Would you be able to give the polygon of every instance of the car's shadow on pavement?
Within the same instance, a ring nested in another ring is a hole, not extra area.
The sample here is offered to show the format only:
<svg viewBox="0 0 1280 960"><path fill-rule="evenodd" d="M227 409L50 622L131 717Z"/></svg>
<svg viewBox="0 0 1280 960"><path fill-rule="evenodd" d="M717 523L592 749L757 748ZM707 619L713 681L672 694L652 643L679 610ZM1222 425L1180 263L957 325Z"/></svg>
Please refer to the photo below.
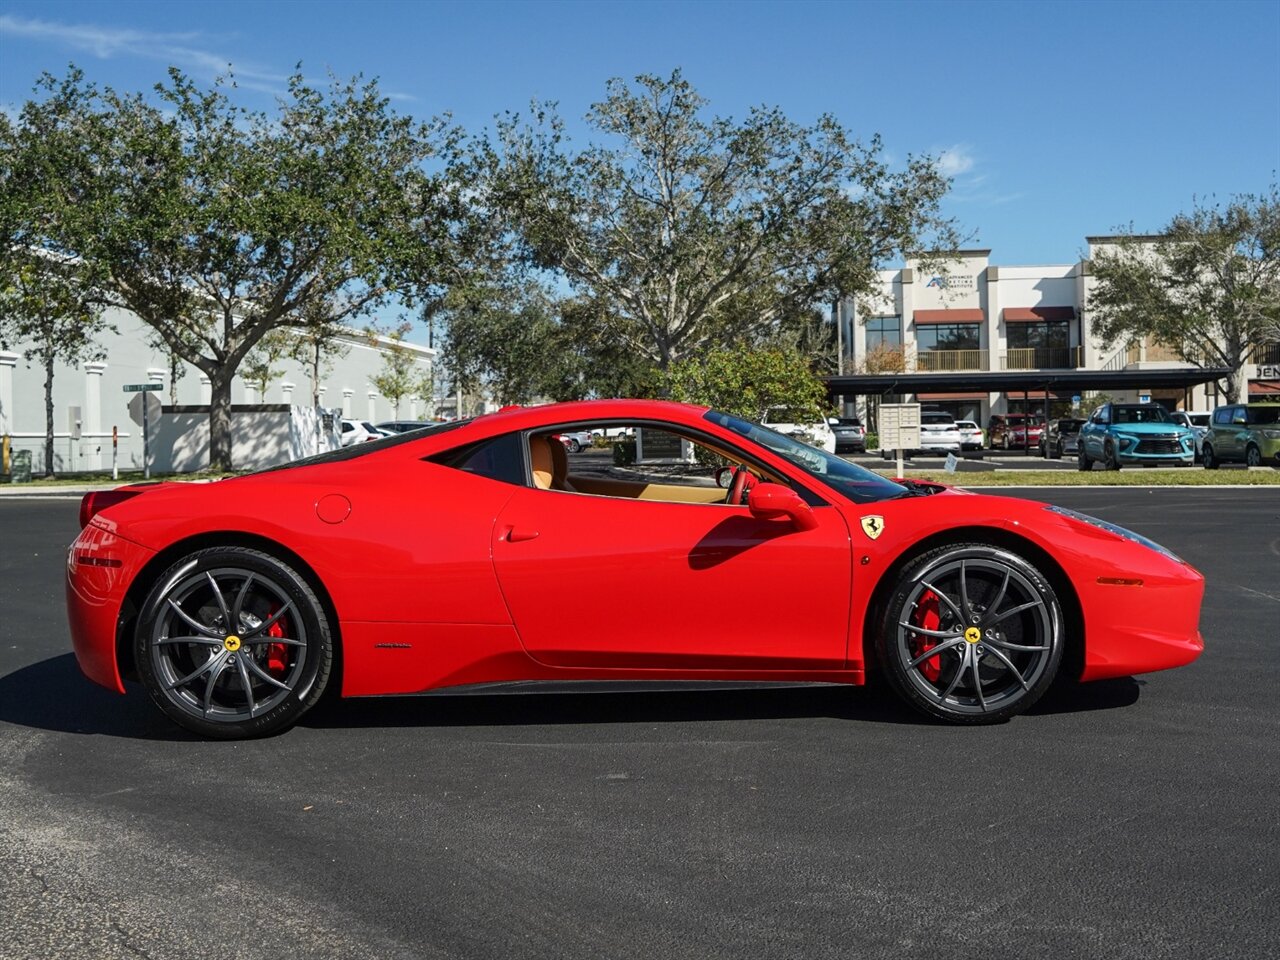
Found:
<svg viewBox="0 0 1280 960"><path fill-rule="evenodd" d="M892 693L878 687L856 688L839 685L769 685L739 686L700 684L681 689L585 684L583 692L564 692L562 684L552 692L538 692L535 684L517 693L432 694L420 697L395 697L329 702L305 717L301 725L315 728L441 726L499 726L611 723L646 723L804 718L832 718L860 722L912 725L944 725L909 708ZM1034 715L1064 714L1121 708L1133 705L1140 697L1140 682L1128 677L1079 685L1069 684L1053 689L1027 713Z"/></svg>
<svg viewBox="0 0 1280 960"><path fill-rule="evenodd" d="M172 723L157 709L141 687L132 684L126 696L118 695L90 681L81 673L73 654L64 654L20 669L0 678L0 722L48 731L152 740L188 740L196 738Z"/></svg>
<svg viewBox="0 0 1280 960"><path fill-rule="evenodd" d="M543 690L532 684L520 686L517 693L476 693L344 700L330 699L305 716L301 725L314 728L410 727L722 721L826 717L861 722L921 725L940 723L910 710L887 690L829 685L769 685L723 686L699 684L676 688L635 685L582 684L579 692L566 692L563 684ZM90 682L81 675L73 655L67 654L30 665L0 678L0 722L49 731L141 739L172 740L194 739L160 713L140 686L130 683L128 695L121 697ZM1034 716L1124 708L1139 700L1142 681L1127 678L1054 688L1028 712Z"/></svg>

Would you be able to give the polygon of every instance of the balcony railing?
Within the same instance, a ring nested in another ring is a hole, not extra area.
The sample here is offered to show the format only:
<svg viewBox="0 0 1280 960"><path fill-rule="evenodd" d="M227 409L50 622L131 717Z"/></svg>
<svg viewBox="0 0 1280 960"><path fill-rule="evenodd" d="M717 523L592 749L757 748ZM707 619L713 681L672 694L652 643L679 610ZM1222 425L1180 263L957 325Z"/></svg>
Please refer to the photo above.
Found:
<svg viewBox="0 0 1280 960"><path fill-rule="evenodd" d="M1052 348L1037 347L1008 349L1002 359L1001 369L1009 370L1056 369L1074 369L1082 366L1083 355L1082 348L1078 347Z"/></svg>
<svg viewBox="0 0 1280 960"><path fill-rule="evenodd" d="M969 371L988 371L988 350L972 349L968 350L935 350L917 351L915 358L915 369L920 372Z"/></svg>
<svg viewBox="0 0 1280 960"><path fill-rule="evenodd" d="M1252 354L1252 360L1255 364L1264 365L1280 364L1280 342L1273 342L1259 345L1254 348Z"/></svg>

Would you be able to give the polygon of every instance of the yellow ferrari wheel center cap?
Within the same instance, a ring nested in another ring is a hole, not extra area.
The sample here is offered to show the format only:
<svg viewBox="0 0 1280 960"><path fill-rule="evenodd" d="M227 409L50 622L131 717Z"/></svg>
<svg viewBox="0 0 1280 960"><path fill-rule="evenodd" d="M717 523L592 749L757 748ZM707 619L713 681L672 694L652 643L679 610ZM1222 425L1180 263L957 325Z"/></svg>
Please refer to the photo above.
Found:
<svg viewBox="0 0 1280 960"><path fill-rule="evenodd" d="M234 653L240 649L242 642L238 636L234 635L230 635L225 638L223 643L226 650Z"/></svg>
<svg viewBox="0 0 1280 960"><path fill-rule="evenodd" d="M977 644L982 638L982 631L977 627L969 627L964 634L964 639L971 644Z"/></svg>

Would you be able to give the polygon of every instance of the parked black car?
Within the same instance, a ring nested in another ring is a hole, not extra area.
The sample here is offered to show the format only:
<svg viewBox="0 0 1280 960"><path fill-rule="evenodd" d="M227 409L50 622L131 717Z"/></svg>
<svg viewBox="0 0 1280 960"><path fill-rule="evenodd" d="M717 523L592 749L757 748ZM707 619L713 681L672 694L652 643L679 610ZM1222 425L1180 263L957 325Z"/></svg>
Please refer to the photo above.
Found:
<svg viewBox="0 0 1280 960"><path fill-rule="evenodd" d="M1042 457L1047 454L1049 458L1060 459L1065 455L1077 453L1080 430L1086 421L1079 418L1062 418L1050 420L1039 441L1039 450Z"/></svg>
<svg viewBox="0 0 1280 960"><path fill-rule="evenodd" d="M850 452L866 452L866 429L858 417L840 417L831 425L836 439L835 450L836 454Z"/></svg>

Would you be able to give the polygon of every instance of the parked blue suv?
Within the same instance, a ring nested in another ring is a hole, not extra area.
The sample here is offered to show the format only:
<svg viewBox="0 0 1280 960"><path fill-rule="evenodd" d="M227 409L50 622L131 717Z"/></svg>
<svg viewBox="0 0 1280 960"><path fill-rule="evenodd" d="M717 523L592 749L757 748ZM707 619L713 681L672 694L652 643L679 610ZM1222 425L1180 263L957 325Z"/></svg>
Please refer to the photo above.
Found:
<svg viewBox="0 0 1280 960"><path fill-rule="evenodd" d="M1138 404L1108 403L1097 409L1080 431L1078 449L1078 464L1081 471L1091 470L1093 461L1100 461L1107 470L1120 470L1122 465L1167 464L1190 466L1196 461L1194 431L1176 423L1162 406L1152 403Z"/></svg>

